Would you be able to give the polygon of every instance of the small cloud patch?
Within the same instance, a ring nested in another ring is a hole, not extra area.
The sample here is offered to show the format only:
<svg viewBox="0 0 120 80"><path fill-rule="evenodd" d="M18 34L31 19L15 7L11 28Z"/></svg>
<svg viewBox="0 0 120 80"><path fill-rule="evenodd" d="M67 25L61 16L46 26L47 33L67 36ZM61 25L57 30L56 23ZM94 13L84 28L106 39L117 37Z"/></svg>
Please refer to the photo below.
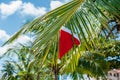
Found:
<svg viewBox="0 0 120 80"><path fill-rule="evenodd" d="M45 7L35 7L34 4L33 4L29 2L22 2L22 0L17 0L15 1L11 1L9 4L3 3L0 4L0 14L1 18L4 18L2 19L6 18L11 15L15 14L17 12L21 14L26 16L27 15L32 16L36 16L34 17L40 16L46 13L47 12Z"/></svg>
<svg viewBox="0 0 120 80"><path fill-rule="evenodd" d="M8 40L10 37L10 35L6 33L6 31L0 29L0 41L4 42Z"/></svg>
<svg viewBox="0 0 120 80"><path fill-rule="evenodd" d="M50 4L50 9L52 10L56 8L61 6L62 4L63 6L63 3L57 0L55 1L51 1Z"/></svg>

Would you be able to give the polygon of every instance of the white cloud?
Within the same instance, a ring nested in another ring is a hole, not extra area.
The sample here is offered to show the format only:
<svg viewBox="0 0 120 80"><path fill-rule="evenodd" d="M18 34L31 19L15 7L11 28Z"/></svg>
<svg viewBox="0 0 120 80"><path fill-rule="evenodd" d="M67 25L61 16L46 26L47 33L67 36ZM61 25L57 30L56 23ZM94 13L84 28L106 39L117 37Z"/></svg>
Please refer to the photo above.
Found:
<svg viewBox="0 0 120 80"><path fill-rule="evenodd" d="M13 48L19 48L22 47L18 44L20 43L21 44L28 45L26 46L32 45L30 43L32 39L29 37L25 35L22 35L12 43L4 46L2 47L0 47L0 56L2 56L8 49ZM28 43L29 41L29 45Z"/></svg>
<svg viewBox="0 0 120 80"><path fill-rule="evenodd" d="M31 38L25 35L21 35L18 39L14 41L14 45L19 44L17 43L25 44L29 42L30 40L31 42Z"/></svg>
<svg viewBox="0 0 120 80"><path fill-rule="evenodd" d="M0 41L4 42L8 40L10 37L11 36L7 34L6 31L0 29Z"/></svg>
<svg viewBox="0 0 120 80"><path fill-rule="evenodd" d="M46 8L44 7L35 7L32 3L28 2L30 3L23 3L23 4L21 8L21 13L24 15L39 16L40 16L46 13Z"/></svg>
<svg viewBox="0 0 120 80"><path fill-rule="evenodd" d="M2 15L3 18L13 14L19 9L22 4L22 1L18 0L16 1L12 1L8 4L2 3L0 5L0 11Z"/></svg>
<svg viewBox="0 0 120 80"><path fill-rule="evenodd" d="M51 1L50 4L50 9L52 10L62 5L63 5L63 3L57 0L55 1Z"/></svg>
<svg viewBox="0 0 120 80"><path fill-rule="evenodd" d="M45 7L36 7L31 3L29 2L25 3L27 2L22 2L22 0L17 0L15 1L11 1L9 4L3 3L0 4L0 16L3 18L5 18L9 16L15 14L13 13L19 12L23 14L21 15L27 15L33 16L37 17L35 16L40 16L46 13L47 12Z"/></svg>
<svg viewBox="0 0 120 80"><path fill-rule="evenodd" d="M5 45L7 46L0 47L0 57L11 47L9 45Z"/></svg>

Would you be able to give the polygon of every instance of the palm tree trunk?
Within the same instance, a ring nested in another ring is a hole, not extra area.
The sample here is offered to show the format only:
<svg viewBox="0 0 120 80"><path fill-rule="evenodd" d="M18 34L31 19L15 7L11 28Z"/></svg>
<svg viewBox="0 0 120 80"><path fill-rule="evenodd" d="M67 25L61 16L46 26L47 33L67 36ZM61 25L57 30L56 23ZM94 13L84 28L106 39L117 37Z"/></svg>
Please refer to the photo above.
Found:
<svg viewBox="0 0 120 80"><path fill-rule="evenodd" d="M39 71L37 74L37 80L39 80L40 76L39 74L41 73Z"/></svg>
<svg viewBox="0 0 120 80"><path fill-rule="evenodd" d="M58 80L58 76L59 75L55 74L55 79L53 80Z"/></svg>
<svg viewBox="0 0 120 80"><path fill-rule="evenodd" d="M54 76L54 80L58 80L59 68L55 66L53 66L53 70Z"/></svg>
<svg viewBox="0 0 120 80"><path fill-rule="evenodd" d="M56 68L54 71L54 80L58 80L58 73L59 73Z"/></svg>

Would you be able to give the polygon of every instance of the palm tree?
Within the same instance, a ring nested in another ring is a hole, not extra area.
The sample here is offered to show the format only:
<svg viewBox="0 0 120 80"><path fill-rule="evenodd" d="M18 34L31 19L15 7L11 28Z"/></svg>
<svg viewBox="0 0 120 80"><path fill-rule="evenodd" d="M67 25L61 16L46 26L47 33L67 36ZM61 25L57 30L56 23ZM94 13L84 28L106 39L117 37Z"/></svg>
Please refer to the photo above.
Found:
<svg viewBox="0 0 120 80"><path fill-rule="evenodd" d="M15 79L26 80L34 80L34 75L33 77L34 69L33 67L34 65L33 61L34 63L34 57L32 53L32 51L30 51L30 47L29 46L25 46L21 44L20 43L21 47L19 46L20 47L15 47L14 49L14 47L9 49L6 53L2 58L5 56L11 56L11 55L15 57L16 57L18 58L14 61L15 60L11 61L7 61L7 66L4 66L2 67L6 69L2 70L7 72L4 74L9 73L9 74L7 75L10 75L10 73L13 74L14 74ZM15 59L13 57L10 59ZM7 70L10 69L9 71Z"/></svg>
<svg viewBox="0 0 120 80"><path fill-rule="evenodd" d="M3 73L2 78L0 79L5 80L14 80L15 79L14 74L15 73L14 66L9 63L11 62L7 61L6 61L3 66L3 69L1 70Z"/></svg>
<svg viewBox="0 0 120 80"><path fill-rule="evenodd" d="M17 38L20 36L18 35L26 34L30 32L34 33L36 35L34 40L33 45L31 50L33 50L34 54L38 60L42 60L43 61L38 64L42 64L40 68L45 65L43 64L49 62L48 60L52 61L50 65L52 66L55 77L55 80L57 80L56 76L57 76L61 68L65 63L66 61L72 65L71 68L73 68L71 72L73 72L75 68L74 69L75 65L78 65L78 62L81 55L85 53L83 52L90 52L94 50L98 50L101 49L102 46L105 46L106 41L106 37L111 30L108 26L108 21L114 18L119 22L120 22L120 12L119 7L120 3L119 0L73 0L66 4L54 10L53 10L42 16L37 18L29 23L23 26L13 37L8 40L5 44L7 44L13 41ZM68 52L67 56L64 56L61 61L61 64L59 65L57 60L58 58L57 53L58 55L58 49L59 35L59 31L62 26L64 26L70 29L72 33L76 33L78 36L81 42L81 46L74 47L73 49ZM74 59L75 63L75 64L71 62L72 63L68 62L70 59L71 56L72 58L74 53L76 55ZM113 40L111 35L107 40ZM106 32L103 31L106 30ZM40 73L40 71L37 72ZM77 48L78 50L75 49Z"/></svg>
<svg viewBox="0 0 120 80"><path fill-rule="evenodd" d="M102 77L106 79L106 72L108 71L109 67L109 66L106 60L104 59L106 58L105 55L100 52L101 51L96 50L92 50L90 51L86 51L81 54L81 55L78 53L72 55L70 59L66 59L66 61L64 60L65 61L61 63L65 64L62 68L61 70L62 74L71 74L72 77L75 78L74 80L80 80L77 78L80 78L80 77L84 79L84 74L86 74L90 77L96 77L94 78L98 77ZM67 57L66 55L65 57Z"/></svg>
<svg viewBox="0 0 120 80"><path fill-rule="evenodd" d="M119 62L120 64L119 59L120 61L120 54L119 56L120 52L119 49L120 45L120 41L118 40L114 41L116 42L112 41L108 41L106 42L106 46L102 46L101 50L99 51L104 54L105 54L105 59L108 63L109 67L109 69L116 69L120 67ZM109 44L108 45L108 43L109 43ZM110 58L110 59L109 60L109 58ZM113 58L113 59L112 60L112 58Z"/></svg>

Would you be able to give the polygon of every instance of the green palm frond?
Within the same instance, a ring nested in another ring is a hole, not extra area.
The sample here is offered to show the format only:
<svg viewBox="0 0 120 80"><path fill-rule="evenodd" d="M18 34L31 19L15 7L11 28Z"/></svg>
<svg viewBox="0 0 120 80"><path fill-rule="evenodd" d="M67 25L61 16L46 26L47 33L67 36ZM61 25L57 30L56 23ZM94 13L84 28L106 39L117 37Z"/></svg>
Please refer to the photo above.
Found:
<svg viewBox="0 0 120 80"><path fill-rule="evenodd" d="M104 55L101 54L97 52L98 53L94 53L86 52L84 54L80 56L80 53L79 53L72 55L72 58L71 59L67 59L66 64L62 67L61 72L63 72L64 75L66 73L67 74L76 72L74 73L77 73L83 75L84 74L88 74L95 77L98 76L104 76L105 74L105 72L104 71L108 69L107 64L107 62L103 59L105 59Z"/></svg>
<svg viewBox="0 0 120 80"><path fill-rule="evenodd" d="M100 63L102 63L97 60L93 60L95 59L90 60L89 58L93 56L90 55L89 57L85 57L86 56L85 53L88 52L97 52L101 54L103 54L98 51L103 48L102 47L107 45L106 42L106 36L107 36L110 29L108 26L108 21L115 18L119 23L120 21L120 4L119 0L94 0L96 1L90 0L74 0L56 9L51 11L44 15L35 19L29 23L28 23L21 28L15 35L8 40L5 44L9 44L21 35L30 33L30 32L35 34L35 39L33 43L31 51L33 52L36 58L36 64L37 66L41 64L42 67L45 65L42 63L52 63L44 66L46 66L48 67L49 65L53 67L54 66L59 65L57 64L58 54L59 32L60 28L63 26L69 28L73 35L74 33L77 35L81 42L81 45L73 48L69 51L67 55L66 55L62 58L60 66L63 66L60 71L64 71L66 66L68 67L68 70L66 69L68 72L74 72L78 67L78 66L82 68L78 68L79 72L80 72L86 69L87 73L91 74L92 76L92 72L99 75L102 75L104 74L100 65L98 64ZM100 57L99 58L94 53L94 56L98 59L103 57L98 56ZM108 33L104 33L104 28L107 32ZM83 55L85 55L83 59L82 58ZM40 70L39 66L37 69ZM98 71L102 72L99 74ZM80 63L82 64L83 63L82 67ZM111 39L114 41L116 40ZM85 66L88 65L89 67ZM80 57L80 61L79 59ZM74 60L74 64L73 62ZM38 61L38 65L37 63ZM90 68L91 66L91 70Z"/></svg>
<svg viewBox="0 0 120 80"><path fill-rule="evenodd" d="M119 6L113 6L111 1L100 1L96 0L94 3L92 0L85 0L87 1L79 0L74 0L54 10L49 12L43 16L38 18L27 24L10 39L5 43L8 43L12 41L17 38L20 34L28 33L29 32L33 32L38 35L36 37L36 38L33 44L33 49L37 50L37 48L39 48L43 46L43 45L47 45L50 40L56 35L54 34L58 34L59 30L62 26L68 27L70 30L78 35L81 42L85 42L86 46L85 47L90 50L92 48L97 48L96 42L95 40L94 42L94 38L98 38L98 32L102 31L101 30L101 26L103 26L109 30L107 23L109 19L113 18L108 16L110 15L106 15L105 13L106 12L112 14L113 14L113 16L119 16L120 12L118 11L117 11ZM89 40L92 43L88 43ZM115 3L118 1L116 0L115 2L113 1ZM98 41L97 41L98 44L100 42ZM104 11L102 10L105 10L105 12ZM103 6L104 4L104 8ZM112 4L112 8L111 6ZM114 11L114 14L113 13Z"/></svg>

